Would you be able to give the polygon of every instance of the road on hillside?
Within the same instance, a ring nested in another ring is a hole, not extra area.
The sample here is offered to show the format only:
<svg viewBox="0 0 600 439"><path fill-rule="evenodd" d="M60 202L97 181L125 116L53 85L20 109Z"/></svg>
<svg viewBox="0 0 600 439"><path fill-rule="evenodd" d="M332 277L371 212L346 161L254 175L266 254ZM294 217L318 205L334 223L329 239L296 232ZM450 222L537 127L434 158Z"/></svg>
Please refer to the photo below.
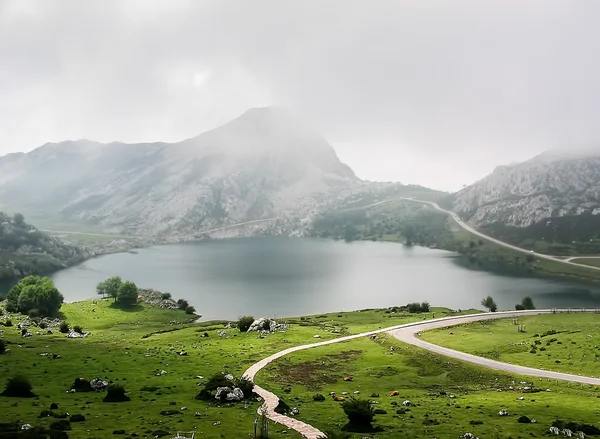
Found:
<svg viewBox="0 0 600 439"><path fill-rule="evenodd" d="M74 231L55 230L47 229L39 229L40 231L61 234L74 234L92 236L108 237L125 239L130 238L143 238L142 236L128 235L118 235L99 233L94 233Z"/></svg>
<svg viewBox="0 0 600 439"><path fill-rule="evenodd" d="M265 367L277 359L294 352L379 334L384 333L390 333L399 340L439 354L493 369L543 378L568 381L594 385L600 385L600 378L587 377L543 370L509 364L486 359L425 342L419 339L415 335L423 330L446 327L476 321L567 312L573 311L564 309L548 309L544 310L509 311L493 313L484 313L461 316L455 316L410 323L338 338L321 342L298 346L286 349L263 359L251 366L244 372L243 376L254 382L257 374ZM263 398L264 402L258 410L259 415L263 413L272 421L294 430L307 439L323 439L326 435L315 427L291 417L279 414L274 411L279 402L279 398L273 393L255 384L254 392ZM578 310L575 312L599 313L598 309Z"/></svg>
<svg viewBox="0 0 600 439"><path fill-rule="evenodd" d="M593 385L600 385L600 378L588 377L544 370L501 362L481 357L440 346L424 341L419 338L419 333L424 331L478 321L487 320L498 318L497 313L490 313L462 317L452 321L435 320L422 322L420 325L400 328L390 332L397 339L401 341L435 353L463 361L493 369L521 375L525 375L542 378L575 382ZM539 310L541 311L522 312L516 315L521 316L544 314L550 312L547 310ZM509 317L516 314L510 311L508 316L503 317Z"/></svg>
<svg viewBox="0 0 600 439"><path fill-rule="evenodd" d="M476 230L461 220L457 214L451 211L441 208L436 202L420 200L413 198L400 197L396 199L418 202L433 206L434 208L451 216L456 223L461 227L471 233L482 238L499 245L522 253L534 255L538 258L549 260L563 264L587 268L595 270L600 270L600 267L593 266L571 262L571 258L567 259L563 259L559 257L540 253L518 247L508 243L504 242L482 233Z"/></svg>

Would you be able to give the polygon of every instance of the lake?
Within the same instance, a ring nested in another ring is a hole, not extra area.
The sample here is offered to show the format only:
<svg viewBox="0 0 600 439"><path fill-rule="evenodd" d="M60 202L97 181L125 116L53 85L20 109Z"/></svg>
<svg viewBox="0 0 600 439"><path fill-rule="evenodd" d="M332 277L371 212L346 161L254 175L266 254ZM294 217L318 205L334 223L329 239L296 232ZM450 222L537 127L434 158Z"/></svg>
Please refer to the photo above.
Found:
<svg viewBox="0 0 600 439"><path fill-rule="evenodd" d="M117 275L134 282L139 286L171 293L174 298L184 298L194 305L204 319L235 319L241 315L268 316L294 316L400 305L410 302L427 300L434 306L445 306L457 309L480 307L481 298L491 294L501 308L512 309L524 296L531 295L537 307L600 307L600 292L598 288L532 278L516 278L469 270L456 264L452 253L420 247L407 247L395 243L363 242L346 243L339 241L299 238L264 237L258 238L215 240L150 247L138 250L137 254L123 253L102 256L56 273L51 277L68 302L95 297L95 285L106 278Z"/></svg>

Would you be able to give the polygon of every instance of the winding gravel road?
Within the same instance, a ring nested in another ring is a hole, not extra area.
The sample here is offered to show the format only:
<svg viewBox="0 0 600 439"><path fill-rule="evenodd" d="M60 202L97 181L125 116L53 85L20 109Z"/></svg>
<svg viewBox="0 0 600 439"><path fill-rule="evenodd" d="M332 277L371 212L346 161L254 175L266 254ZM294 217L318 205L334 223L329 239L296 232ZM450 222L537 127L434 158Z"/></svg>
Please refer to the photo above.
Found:
<svg viewBox="0 0 600 439"><path fill-rule="evenodd" d="M564 258L535 252L509 244L482 233L473 228L461 220L457 214L451 211L441 208L437 203L413 198L400 197L396 199L417 202L429 205L440 211L450 215L459 226L473 234L494 243L521 253L529 254L533 254L538 258L549 260L560 263L570 265L596 270L600 270L600 267L593 266L577 263L570 261L574 258Z"/></svg>
<svg viewBox="0 0 600 439"><path fill-rule="evenodd" d="M341 342L386 332L390 333L399 340L442 355L482 366L517 374L596 385L600 385L600 378L595 378L549 371L504 363L468 354L422 341L415 335L425 330L452 326L477 321L555 313L572 312L600 313L598 309L577 310L557 309L539 310L512 311L455 316L404 324L363 333L310 344L293 347L276 353L259 361L246 370L243 376L255 382L256 374L273 361L294 352ZM257 412L264 413L272 421L294 430L307 439L318 439L327 437L323 432L312 426L294 418L279 414L274 411L280 399L273 393L255 384L254 391L265 400Z"/></svg>

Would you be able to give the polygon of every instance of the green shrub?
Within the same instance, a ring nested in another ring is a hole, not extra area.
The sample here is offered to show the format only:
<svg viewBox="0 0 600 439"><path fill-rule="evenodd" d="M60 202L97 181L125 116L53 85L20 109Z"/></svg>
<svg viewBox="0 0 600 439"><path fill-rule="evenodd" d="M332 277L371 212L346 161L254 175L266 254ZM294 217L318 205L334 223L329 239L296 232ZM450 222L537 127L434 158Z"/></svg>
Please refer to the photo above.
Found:
<svg viewBox="0 0 600 439"><path fill-rule="evenodd" d="M119 385L111 384L107 389L107 395L104 397L103 402L123 402L130 401L130 397L125 394L125 390L123 386Z"/></svg>
<svg viewBox="0 0 600 439"><path fill-rule="evenodd" d="M204 389L211 391L215 391L219 387L223 387L232 386L232 383L226 378L224 374L220 373L216 373L210 378L204 386Z"/></svg>
<svg viewBox="0 0 600 439"><path fill-rule="evenodd" d="M40 322L38 326L41 329L45 329L47 328L47 324L44 322Z"/></svg>
<svg viewBox="0 0 600 439"><path fill-rule="evenodd" d="M8 397L33 397L37 396L32 392L32 387L28 379L20 375L16 375L8 381L4 392L0 395Z"/></svg>
<svg viewBox="0 0 600 439"><path fill-rule="evenodd" d="M171 293L166 292L161 294L161 299L163 300L167 300L172 298Z"/></svg>
<svg viewBox="0 0 600 439"><path fill-rule="evenodd" d="M50 424L50 429L55 430L63 431L67 430L71 430L70 420L62 419L61 420L55 421Z"/></svg>
<svg viewBox="0 0 600 439"><path fill-rule="evenodd" d="M245 398L249 399L252 395L254 387L254 383L250 380L244 377L237 379L234 382L234 386L241 389L243 393Z"/></svg>
<svg viewBox="0 0 600 439"><path fill-rule="evenodd" d="M198 395L196 395L195 399L205 401L210 401L214 399L214 397L210 391L206 389L202 389Z"/></svg>
<svg viewBox="0 0 600 439"><path fill-rule="evenodd" d="M418 303L409 303L406 308L407 308L410 313L429 312L430 308L429 302L425 301L426 302Z"/></svg>
<svg viewBox="0 0 600 439"><path fill-rule="evenodd" d="M193 306L187 306L185 309L185 313L191 315L195 314L196 310Z"/></svg>
<svg viewBox="0 0 600 439"><path fill-rule="evenodd" d="M4 324L5 327L12 327L13 325L12 320L9 319L5 321Z"/></svg>
<svg viewBox="0 0 600 439"><path fill-rule="evenodd" d="M82 327L78 325L76 325L73 327L73 331L80 334L84 334L84 331Z"/></svg>
<svg viewBox="0 0 600 439"><path fill-rule="evenodd" d="M519 304L515 305L515 310L519 311L521 310L525 310L525 308L522 304Z"/></svg>
<svg viewBox="0 0 600 439"><path fill-rule="evenodd" d="M60 323L59 330L61 333L69 333L70 329L68 323L65 321L63 321Z"/></svg>
<svg viewBox="0 0 600 439"><path fill-rule="evenodd" d="M353 431L370 431L372 428L372 424L374 420L375 413L370 400L350 398L342 403L342 407L349 421L346 429Z"/></svg>
<svg viewBox="0 0 600 439"><path fill-rule="evenodd" d="M320 402L325 401L325 396L321 394L316 394L314 395L313 396L313 401Z"/></svg>
<svg viewBox="0 0 600 439"><path fill-rule="evenodd" d="M238 328L240 332L247 332L250 327L254 321L255 320L253 316L243 316L238 319L237 324L237 328Z"/></svg>

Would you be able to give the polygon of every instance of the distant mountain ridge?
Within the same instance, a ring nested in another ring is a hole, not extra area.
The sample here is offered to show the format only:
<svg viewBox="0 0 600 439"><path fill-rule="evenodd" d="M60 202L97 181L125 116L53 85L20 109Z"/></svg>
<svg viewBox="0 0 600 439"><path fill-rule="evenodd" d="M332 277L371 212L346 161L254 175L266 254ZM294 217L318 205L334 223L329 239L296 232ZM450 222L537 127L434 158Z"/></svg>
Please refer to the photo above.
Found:
<svg viewBox="0 0 600 439"><path fill-rule="evenodd" d="M301 123L288 111L274 107L252 109L225 125L192 138L171 144L163 142L139 144L110 143L106 144L85 140L46 144L28 153L12 154L0 158L0 205L9 206L13 211L32 210L55 213L67 218L110 227L130 233L158 236L188 236L223 225L292 214L304 215L341 193L349 193L364 184L349 167L340 161L331 145L320 135Z"/></svg>
<svg viewBox="0 0 600 439"><path fill-rule="evenodd" d="M590 240L600 236L600 151L588 150L569 152L549 151L522 163L510 166L499 166L488 176L452 195L451 200L452 209L470 224L484 231L499 231L514 242L528 237L569 243L573 240ZM515 229L510 232L507 228Z"/></svg>

